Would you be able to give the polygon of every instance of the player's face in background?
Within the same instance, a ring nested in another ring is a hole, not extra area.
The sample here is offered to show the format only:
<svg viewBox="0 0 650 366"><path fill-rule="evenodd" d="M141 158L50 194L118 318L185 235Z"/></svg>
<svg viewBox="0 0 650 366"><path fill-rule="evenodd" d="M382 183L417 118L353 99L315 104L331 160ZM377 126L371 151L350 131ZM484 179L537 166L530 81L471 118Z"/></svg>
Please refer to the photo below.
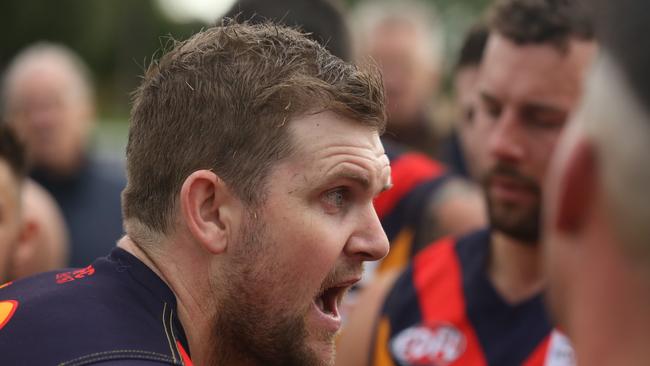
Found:
<svg viewBox="0 0 650 366"><path fill-rule="evenodd" d="M36 166L63 173L72 168L71 164L77 164L84 152L92 125L92 108L89 100L82 90L79 79L70 68L56 58L51 57L33 63L18 71L11 85L7 103L8 107L5 117L13 126L24 142L31 161Z"/></svg>
<svg viewBox="0 0 650 366"><path fill-rule="evenodd" d="M334 358L334 337L340 326L339 306L343 292L361 277L363 261L380 259L387 253L388 243L372 204L373 199L390 181L390 167L377 133L368 127L345 120L326 112L296 119L290 127L296 151L288 158L278 163L269 174L266 201L243 218L239 232L240 252L235 255L232 273L222 280L228 283L228 293L218 316L215 331L218 339L228 343L225 348L238 349L258 365L330 365Z"/></svg>
<svg viewBox="0 0 650 366"><path fill-rule="evenodd" d="M572 40L568 42L566 50L561 50L551 44L533 45L518 45L498 34L493 33L489 39L482 65L478 89L479 97L477 112L477 123L487 124L488 164L482 178L487 198L490 219L492 227L522 242L535 243L539 240L539 223L541 207L541 186L551 156L569 115L580 98L584 75L594 54L595 43Z"/></svg>
<svg viewBox="0 0 650 366"><path fill-rule="evenodd" d="M8 275L10 271L12 263L13 253L18 242L21 228L20 197L18 183L7 162L0 158L0 286L9 280Z"/></svg>
<svg viewBox="0 0 650 366"><path fill-rule="evenodd" d="M486 123L480 124L476 124L477 92L477 85L479 74L479 65L474 66L466 66L457 71L454 80L454 86L459 113L457 128L467 166L471 177L476 180L480 179L480 172L485 171L486 161L486 147L485 138L487 131L485 131Z"/></svg>
<svg viewBox="0 0 650 366"><path fill-rule="evenodd" d="M386 22L377 26L369 37L366 51L380 65L384 82L387 100L387 110L390 122L396 128L408 128L417 120L418 114L422 113L437 87L437 71L424 49L428 40L416 26L405 22L396 21L394 22Z"/></svg>

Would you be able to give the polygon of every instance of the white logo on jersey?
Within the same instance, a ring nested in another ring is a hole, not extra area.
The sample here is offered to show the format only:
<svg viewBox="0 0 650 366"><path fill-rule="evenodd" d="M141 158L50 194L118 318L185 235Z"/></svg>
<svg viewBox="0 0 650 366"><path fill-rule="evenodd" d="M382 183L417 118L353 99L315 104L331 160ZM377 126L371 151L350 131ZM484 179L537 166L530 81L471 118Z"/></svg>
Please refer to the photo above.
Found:
<svg viewBox="0 0 650 366"><path fill-rule="evenodd" d="M465 351L466 343L464 335L456 328L449 324L442 323L431 326L418 325L408 328L402 331L390 341L390 349L395 357L402 366L445 366L459 358L461 354Z"/></svg>
<svg viewBox="0 0 650 366"><path fill-rule="evenodd" d="M554 330L551 335L548 349L546 357L545 366L576 366L576 361L574 351L568 338L560 332L556 330Z"/></svg>

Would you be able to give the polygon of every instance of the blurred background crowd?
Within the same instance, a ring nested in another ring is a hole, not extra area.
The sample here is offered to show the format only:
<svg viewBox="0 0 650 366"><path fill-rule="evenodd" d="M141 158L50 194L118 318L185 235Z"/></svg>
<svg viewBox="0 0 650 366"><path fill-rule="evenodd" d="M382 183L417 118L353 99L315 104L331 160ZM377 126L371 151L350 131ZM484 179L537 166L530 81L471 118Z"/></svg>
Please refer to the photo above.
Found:
<svg viewBox="0 0 650 366"><path fill-rule="evenodd" d="M466 100L479 61L487 32L474 26L488 5L489 0L369 1L350 0L330 1L344 17L346 23L340 26L350 34L329 34L338 27L327 23L340 19L337 13L305 27L303 19L316 20L319 1L290 1L283 5L271 2L263 9L249 1L221 0L161 0L97 2L67 0L58 2L10 1L0 3L0 15L5 31L1 36L0 69L2 73L2 116L16 130L27 149L30 176L50 193L61 209L57 214L67 225L45 245L68 248L57 262L81 266L108 252L122 233L119 196L126 182L123 167L128 130L130 97L146 67L178 39L182 39L227 17L248 19L257 12L269 17L292 19L327 45L333 53L350 60L378 62L382 70L387 92L389 126L383 142L419 152L444 164L462 177L469 178L481 158L471 127L472 110ZM451 220L451 227L429 229L437 233L414 233L421 246L442 232L463 232L480 226L484 221L479 196L465 187L461 196L467 198L458 205L476 207L471 209L451 207L449 214L437 215L440 223L460 212L463 220ZM473 39L459 57L463 37L474 27ZM397 238L404 223L398 221L392 237ZM426 207L417 210L417 221ZM440 178L442 170L428 178ZM398 212L401 221L405 212Z"/></svg>
<svg viewBox="0 0 650 366"><path fill-rule="evenodd" d="M112 157L122 158L126 137L130 92L136 87L145 66L169 43L169 38L184 39L195 32L212 24L232 6L236 0L145 0L136 2L123 0L90 2L74 0L52 2L11 0L0 3L0 17L5 31L1 36L0 69L5 69L16 54L34 42L45 41L60 43L70 48L87 64L94 87L94 96L97 102L97 130L93 135L93 147ZM445 50L440 56L441 68L440 80L443 92L440 97L444 98L450 90L448 75L464 33L487 6L488 0L426 0L421 3L437 15L435 26L438 32L432 36L440 39L439 46ZM338 0L340 7L348 16L363 3L358 0ZM446 105L437 108L439 113L447 113ZM440 121L441 126L449 121Z"/></svg>

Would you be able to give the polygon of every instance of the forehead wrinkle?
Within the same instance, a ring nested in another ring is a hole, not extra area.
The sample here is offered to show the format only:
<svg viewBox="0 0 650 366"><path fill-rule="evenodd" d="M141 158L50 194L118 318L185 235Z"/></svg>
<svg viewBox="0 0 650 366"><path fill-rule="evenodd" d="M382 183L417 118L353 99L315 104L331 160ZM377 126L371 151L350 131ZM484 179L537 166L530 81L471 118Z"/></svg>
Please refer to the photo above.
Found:
<svg viewBox="0 0 650 366"><path fill-rule="evenodd" d="M540 45L525 47L508 46L495 50L494 48L486 51L485 61L481 64L481 73L479 81L480 90L489 92L492 97L500 101L508 101L520 104L535 103L553 105L562 109L566 109L567 99L573 99L580 91L581 64L577 60L578 56L575 52L565 55L556 55L552 49ZM538 100L526 100L527 96L535 96ZM540 61L535 61L535 54L539 54ZM522 80L512 84L513 78Z"/></svg>
<svg viewBox="0 0 650 366"><path fill-rule="evenodd" d="M317 162L323 162L328 161L333 158L338 161L347 160L358 160L366 162L370 165L381 165L385 165L389 164L381 145L377 146L357 146L345 145L347 146L335 145L337 146L321 147L323 148L316 147L312 148L317 151Z"/></svg>
<svg viewBox="0 0 650 366"><path fill-rule="evenodd" d="M363 168L359 169L357 164L352 163L348 162L344 162L334 166L325 173L325 180L336 179L340 178L352 180L360 184L364 189L368 190L371 186L371 181L372 179L367 169ZM358 167L350 167L350 165L355 165Z"/></svg>
<svg viewBox="0 0 650 366"><path fill-rule="evenodd" d="M337 162L326 170L324 175L326 180L338 177L350 179L356 181L362 185L364 189L368 190L374 187L378 187L377 190L384 190L390 183L390 174L388 183L382 182L383 173L386 168L390 168L387 158L384 166L381 159L374 159L366 157L360 161L357 159L346 159ZM355 155L354 158L361 158Z"/></svg>

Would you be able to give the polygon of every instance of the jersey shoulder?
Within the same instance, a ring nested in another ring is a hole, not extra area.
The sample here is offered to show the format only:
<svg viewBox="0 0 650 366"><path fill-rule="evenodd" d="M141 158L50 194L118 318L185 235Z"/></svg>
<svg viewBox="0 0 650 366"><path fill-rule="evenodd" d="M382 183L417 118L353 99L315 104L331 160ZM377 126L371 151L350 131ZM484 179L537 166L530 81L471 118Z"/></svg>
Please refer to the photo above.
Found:
<svg viewBox="0 0 650 366"><path fill-rule="evenodd" d="M129 263L121 263L110 258L103 258L84 268L45 273L4 286L0 291L0 352L9 364L48 364L54 363L82 365L119 358L146 360L174 364L179 353L176 339L184 339L180 325L175 317L175 301L171 298L159 297L143 279L138 279Z"/></svg>

